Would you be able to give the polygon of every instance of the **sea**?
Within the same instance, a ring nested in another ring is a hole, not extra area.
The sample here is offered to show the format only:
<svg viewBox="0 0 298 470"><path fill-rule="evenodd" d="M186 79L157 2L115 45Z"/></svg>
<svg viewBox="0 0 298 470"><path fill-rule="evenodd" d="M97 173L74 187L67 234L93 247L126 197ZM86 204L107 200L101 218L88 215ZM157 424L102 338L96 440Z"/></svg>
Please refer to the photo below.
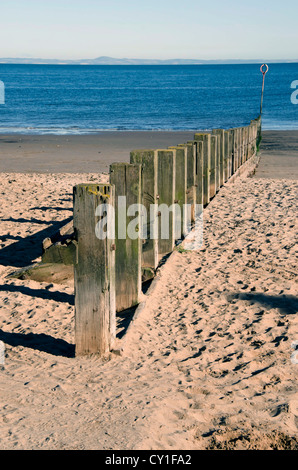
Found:
<svg viewBox="0 0 298 470"><path fill-rule="evenodd" d="M227 128L247 125L253 119L259 115L263 75L260 70L260 64L214 65L141 65L134 66L88 65L28 65L0 64L0 81L4 83L5 103L0 105L0 134L85 134L116 130L134 131L143 130L207 130L215 128ZM269 63L269 70L265 78L265 83L262 121L264 130L287 130L298 129L298 107L294 99L295 87L298 88L298 63Z"/></svg>

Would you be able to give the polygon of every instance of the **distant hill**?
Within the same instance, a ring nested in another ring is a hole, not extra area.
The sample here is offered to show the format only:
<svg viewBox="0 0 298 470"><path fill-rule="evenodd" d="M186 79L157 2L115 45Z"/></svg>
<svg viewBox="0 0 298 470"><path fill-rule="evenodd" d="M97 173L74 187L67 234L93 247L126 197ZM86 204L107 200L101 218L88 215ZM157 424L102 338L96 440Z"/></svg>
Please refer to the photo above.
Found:
<svg viewBox="0 0 298 470"><path fill-rule="evenodd" d="M260 60L262 59L250 60L242 60L238 59L230 60L208 60L186 59L170 59L166 60L148 59L135 59L123 58L119 59L105 56L103 56L93 59L68 60L56 59L28 58L0 58L0 63L5 64L42 64L65 65L197 65L226 64L261 64L267 60ZM277 60L279 59L267 61L270 63L285 63L298 62L298 60Z"/></svg>

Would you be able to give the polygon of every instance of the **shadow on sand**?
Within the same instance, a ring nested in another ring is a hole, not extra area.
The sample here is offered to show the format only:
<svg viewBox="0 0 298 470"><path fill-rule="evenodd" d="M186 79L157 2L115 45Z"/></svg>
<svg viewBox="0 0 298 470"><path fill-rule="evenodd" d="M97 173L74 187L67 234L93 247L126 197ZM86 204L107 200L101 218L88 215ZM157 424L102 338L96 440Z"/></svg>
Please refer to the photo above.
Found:
<svg viewBox="0 0 298 470"><path fill-rule="evenodd" d="M34 289L21 285L7 284L3 284L5 285L0 285L0 292L18 292L22 294L43 299L49 300L53 300L59 302L69 303L70 305L74 305L74 295L68 294L63 292L55 291L50 291L46 289Z"/></svg>
<svg viewBox="0 0 298 470"><path fill-rule="evenodd" d="M237 299L249 301L252 304L258 303L256 304L264 305L270 308L277 309L279 310L281 314L294 314L298 312L298 299L296 296L288 295L283 295L275 296L269 295L262 293L251 292L249 293L231 294L229 297L230 300Z"/></svg>
<svg viewBox="0 0 298 470"><path fill-rule="evenodd" d="M30 333L26 334L5 332L0 329L0 340L9 345L14 347L16 346L20 346L37 350L41 352L45 352L52 355L57 356L69 357L70 358L75 356L75 346L61 339L56 339L49 335L43 334L38 334Z"/></svg>
<svg viewBox="0 0 298 470"><path fill-rule="evenodd" d="M34 260L42 255L42 242L45 238L50 237L58 231L62 227L72 220L72 216L62 221L51 223L51 226L25 238L17 238L17 241L0 250L0 264L4 266L11 266L19 268L27 266L33 262ZM17 223L28 222L36 223L36 219L8 219ZM13 238L8 234L6 235L2 235L2 239L9 238ZM48 223L46 222L38 221L38 223Z"/></svg>

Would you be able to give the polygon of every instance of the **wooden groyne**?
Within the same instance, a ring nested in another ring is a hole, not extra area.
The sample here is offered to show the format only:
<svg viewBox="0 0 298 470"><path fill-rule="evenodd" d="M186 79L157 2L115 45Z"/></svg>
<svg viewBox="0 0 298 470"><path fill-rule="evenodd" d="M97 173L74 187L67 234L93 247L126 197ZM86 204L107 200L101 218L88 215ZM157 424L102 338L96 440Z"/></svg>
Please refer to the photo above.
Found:
<svg viewBox="0 0 298 470"><path fill-rule="evenodd" d="M225 130L217 128L211 132L196 132L192 141L165 149L132 150L130 156L130 163L115 163L110 166L110 184L81 184L74 187L74 210L73 231L69 226L58 241L49 240L44 243L43 260L74 264L75 300L75 333L76 355L105 354L113 350L116 334L116 312L123 311L139 304L142 292L142 281L153 278L160 261L174 250L176 244L186 237L196 219L197 207L205 207L226 182L236 177L256 156L261 137L261 116L247 126ZM166 237L162 234L163 211L169 209L167 216L168 224ZM184 207L189 207L189 218L181 217Z"/></svg>

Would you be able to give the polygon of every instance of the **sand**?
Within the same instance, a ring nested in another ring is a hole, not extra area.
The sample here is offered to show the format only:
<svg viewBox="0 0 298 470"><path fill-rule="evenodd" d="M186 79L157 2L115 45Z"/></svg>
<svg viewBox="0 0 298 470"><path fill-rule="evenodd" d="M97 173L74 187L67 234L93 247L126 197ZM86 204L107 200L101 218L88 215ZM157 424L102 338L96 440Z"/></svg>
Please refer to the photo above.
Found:
<svg viewBox="0 0 298 470"><path fill-rule="evenodd" d="M72 217L72 186L80 182L107 180L107 176L94 173L27 174L3 172L0 176L1 189L0 274L0 340L4 342L6 350L5 364L0 373L0 449L172 449L298 449L298 405L296 356L291 344L298 340L297 307L297 181L292 179L256 178L240 178L234 183L227 183L204 211L204 246L197 252L174 252L159 270L160 279L146 296L146 305L125 337L125 348L122 356L74 358L74 307L73 286L6 278L14 270L40 259L42 240ZM121 329L118 319L118 334Z"/></svg>
<svg viewBox="0 0 298 470"><path fill-rule="evenodd" d="M169 131L104 131L96 134L84 135L16 135L0 135L0 172L46 172L50 173L99 172L108 172L110 164L114 162L129 162L130 151L134 149L147 149L165 148L192 140L194 136L194 132L181 131L177 132Z"/></svg>
<svg viewBox="0 0 298 470"><path fill-rule="evenodd" d="M298 180L298 131L264 131L262 134L261 151L260 153L261 159L257 174L258 177L280 179L282 178L287 179L294 179Z"/></svg>
<svg viewBox="0 0 298 470"><path fill-rule="evenodd" d="M0 172L39 173L70 173L79 172L100 173L109 171L109 165L114 162L129 162L130 150L145 148L151 149L164 148L186 142L193 139L195 131L105 131L97 134L85 135L9 135L0 135ZM298 179L298 166L297 162L298 154L297 144L298 140L298 131L263 131L262 158L258 174L266 178L281 177Z"/></svg>

